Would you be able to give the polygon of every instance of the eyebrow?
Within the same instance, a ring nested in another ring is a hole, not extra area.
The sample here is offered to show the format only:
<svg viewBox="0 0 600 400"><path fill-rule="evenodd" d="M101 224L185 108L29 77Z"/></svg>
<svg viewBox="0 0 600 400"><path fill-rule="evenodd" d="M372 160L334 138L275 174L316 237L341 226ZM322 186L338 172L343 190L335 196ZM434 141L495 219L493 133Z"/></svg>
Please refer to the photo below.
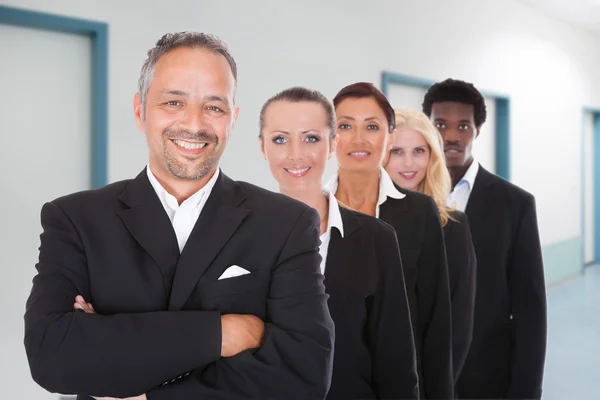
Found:
<svg viewBox="0 0 600 400"><path fill-rule="evenodd" d="M313 129L308 129L310 130L305 130L301 132L301 134L318 133L319 133L318 131ZM279 133L287 135L291 134L290 133L286 131L280 130L275 130L271 132L274 133Z"/></svg>
<svg viewBox="0 0 600 400"><path fill-rule="evenodd" d="M167 94L172 95L188 97L189 93L182 90L172 89L166 89L161 91L161 94Z"/></svg>
<svg viewBox="0 0 600 400"><path fill-rule="evenodd" d="M166 89L161 91L161 94L173 95L178 96L188 97L190 93L183 90L175 89ZM214 95L210 95L212 96L207 96L202 100L207 101L215 101L220 102L225 104L229 104L226 98L220 96Z"/></svg>
<svg viewBox="0 0 600 400"><path fill-rule="evenodd" d="M364 119L366 121L368 121L375 120L380 121L380 118L376 117L369 117ZM342 116L338 119L344 119L355 120L355 118L348 116Z"/></svg>

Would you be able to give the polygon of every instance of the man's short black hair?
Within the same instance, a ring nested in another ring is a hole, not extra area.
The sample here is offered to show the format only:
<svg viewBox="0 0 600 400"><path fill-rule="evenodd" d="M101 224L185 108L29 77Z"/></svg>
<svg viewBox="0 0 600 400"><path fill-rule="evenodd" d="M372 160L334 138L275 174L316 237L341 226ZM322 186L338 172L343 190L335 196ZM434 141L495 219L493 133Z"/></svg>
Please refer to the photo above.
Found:
<svg viewBox="0 0 600 400"><path fill-rule="evenodd" d="M473 84L460 80L448 78L431 86L426 93L422 106L423 113L430 117L433 103L440 102L457 102L474 106L474 121L477 128L480 128L486 120L487 114L485 100L481 93L477 90Z"/></svg>

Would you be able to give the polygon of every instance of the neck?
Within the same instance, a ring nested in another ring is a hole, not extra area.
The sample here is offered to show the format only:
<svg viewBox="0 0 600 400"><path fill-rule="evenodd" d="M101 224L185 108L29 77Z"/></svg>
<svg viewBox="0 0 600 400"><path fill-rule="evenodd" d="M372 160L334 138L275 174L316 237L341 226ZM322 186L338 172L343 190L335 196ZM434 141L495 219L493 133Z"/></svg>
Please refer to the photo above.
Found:
<svg viewBox="0 0 600 400"><path fill-rule="evenodd" d="M166 191L177 199L179 205L203 188L210 180L216 172L216 168L210 171L202 178L194 180L187 180L178 178L169 173L163 174L161 169L153 167L150 161L150 169L152 173L161 185Z"/></svg>
<svg viewBox="0 0 600 400"><path fill-rule="evenodd" d="M280 193L299 201L318 211L320 218L322 218L327 212L327 201L321 189L307 190L289 191L284 188L280 187Z"/></svg>
<svg viewBox="0 0 600 400"><path fill-rule="evenodd" d="M324 195L320 185L314 187L314 189L291 191L280 186L280 193L299 201L317 210L321 221L321 234L323 234L327 227L328 211L329 207L328 198Z"/></svg>
<svg viewBox="0 0 600 400"><path fill-rule="evenodd" d="M338 172L339 176L338 187L335 196L340 202L347 205L353 209L367 214L374 215L379 195L380 173L379 169L373 171L363 172L358 172L340 168Z"/></svg>
<svg viewBox="0 0 600 400"><path fill-rule="evenodd" d="M449 172L451 177L452 185L453 189L464 176L466 172L472 164L474 160L473 160L472 156L465 164L459 166L453 167L448 167Z"/></svg>

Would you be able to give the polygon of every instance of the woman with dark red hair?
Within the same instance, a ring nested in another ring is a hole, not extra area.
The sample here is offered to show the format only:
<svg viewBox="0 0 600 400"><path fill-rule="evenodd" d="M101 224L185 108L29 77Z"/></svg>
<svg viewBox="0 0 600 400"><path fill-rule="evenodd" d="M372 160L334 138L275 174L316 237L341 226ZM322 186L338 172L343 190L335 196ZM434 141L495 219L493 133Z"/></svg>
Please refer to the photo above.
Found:
<svg viewBox="0 0 600 400"><path fill-rule="evenodd" d="M339 169L337 173L326 186L326 190L351 209L379 218L395 228L399 244L417 354L421 398L453 398L451 311L446 254L440 216L435 202L428 195L397 188L381 165L392 147L395 131L395 116L393 108L383 94L370 83L360 82L343 88L334 99L339 139L336 152Z"/></svg>

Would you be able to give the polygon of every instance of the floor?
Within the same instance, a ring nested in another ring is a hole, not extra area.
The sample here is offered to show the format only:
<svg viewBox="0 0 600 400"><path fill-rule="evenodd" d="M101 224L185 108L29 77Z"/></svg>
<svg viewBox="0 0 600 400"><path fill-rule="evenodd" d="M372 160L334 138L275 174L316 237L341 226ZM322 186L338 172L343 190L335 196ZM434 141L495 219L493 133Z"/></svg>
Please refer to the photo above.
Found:
<svg viewBox="0 0 600 400"><path fill-rule="evenodd" d="M548 313L548 337L546 367L544 381L543 400L600 399L600 266L586 268L584 276L578 277L548 289L547 295Z"/></svg>

